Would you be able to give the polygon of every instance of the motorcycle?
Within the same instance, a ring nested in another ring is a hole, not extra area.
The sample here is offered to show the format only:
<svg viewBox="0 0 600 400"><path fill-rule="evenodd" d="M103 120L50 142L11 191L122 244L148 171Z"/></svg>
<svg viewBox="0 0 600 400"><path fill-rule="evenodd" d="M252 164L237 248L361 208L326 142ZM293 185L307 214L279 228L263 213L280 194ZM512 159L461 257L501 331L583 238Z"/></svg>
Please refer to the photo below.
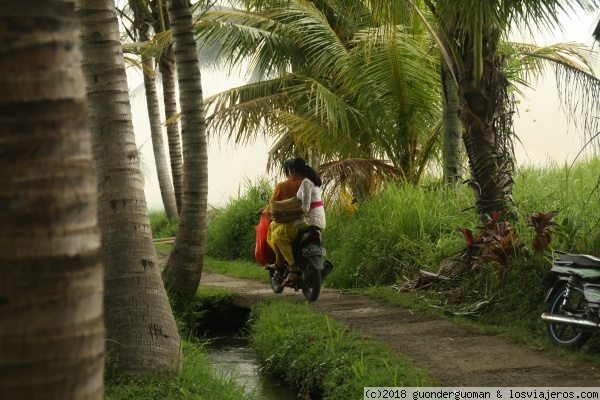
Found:
<svg viewBox="0 0 600 400"><path fill-rule="evenodd" d="M591 336L600 331L600 258L589 255L579 254L572 254L555 250L552 255L553 260L551 270L543 280L550 288L546 297L546 301L549 305L548 310L541 315L541 319L545 322L548 336L553 343L563 348L577 349L581 347L589 340Z"/></svg>
<svg viewBox="0 0 600 400"><path fill-rule="evenodd" d="M309 226L301 229L292 245L294 257L298 271L296 279L287 286L296 290L294 291L302 290L305 299L311 302L317 300L320 294L322 281L331 271L334 265L328 260L323 262L323 258L327 255L326 249L321 246L321 231L319 227L315 226ZM290 272L288 263L284 261L284 265L276 270L269 270L271 287L274 293L282 293L286 286L280 286Z"/></svg>
<svg viewBox="0 0 600 400"><path fill-rule="evenodd" d="M317 226L308 226L299 231L292 245L293 254L296 262L297 271L297 278L287 286L282 286L283 281L285 280L290 272L288 263L284 260L284 265L274 270L269 270L269 278L272 289L274 293L279 294L287 287L292 288L296 291L301 290L306 300L311 302L317 300L320 294L322 282L333 268L332 261L322 261L327 255L326 249L321 246L321 229Z"/></svg>

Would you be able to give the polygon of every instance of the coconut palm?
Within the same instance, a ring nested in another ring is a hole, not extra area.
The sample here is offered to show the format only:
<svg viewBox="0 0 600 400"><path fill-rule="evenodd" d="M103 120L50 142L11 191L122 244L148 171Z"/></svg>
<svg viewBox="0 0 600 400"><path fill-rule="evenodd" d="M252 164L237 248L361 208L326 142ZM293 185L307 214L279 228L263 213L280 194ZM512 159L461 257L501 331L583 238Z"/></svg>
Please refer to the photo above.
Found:
<svg viewBox="0 0 600 400"><path fill-rule="evenodd" d="M180 338L160 275L158 262L153 245L131 116L131 109L114 1L108 0L80 1L77 11L82 40L83 64L91 113L91 127L94 158L99 185L99 224L102 235L102 258L105 268L105 284L104 305L106 314L107 348L113 358L118 360L118 367L125 372L140 374L164 373L180 367L181 361Z"/></svg>
<svg viewBox="0 0 600 400"><path fill-rule="evenodd" d="M464 129L463 139L469 162L471 177L469 183L474 192L477 210L483 220L493 211L513 212L514 206L511 195L513 183L511 175L512 167L511 148L513 102L508 91L510 85L503 70L506 59L501 50L501 41L508 33L510 28L519 23L526 27L532 25L550 28L559 26L558 14L565 9L576 13L579 9L588 10L595 5L593 1L581 0L560 1L556 0L492 0L488 1L468 0L424 0L436 24L431 30L457 84L460 104L460 116ZM426 23L428 18L412 0L406 0ZM391 8L396 7L396 2L383 1Z"/></svg>
<svg viewBox="0 0 600 400"><path fill-rule="evenodd" d="M126 9L119 11L123 22L127 22L128 27L126 29L129 39L135 44L127 46L128 50L140 56L141 60L138 65L142 71L147 108L149 118L151 138L155 163L161 196L166 215L170 218L177 218L178 214L175 193L167 163L164 148L163 134L160 111L156 86L154 62L154 47L142 45L148 42L152 33L151 29L154 17L149 8L147 2L135 1L131 0L127 5ZM165 44L165 49L169 48Z"/></svg>
<svg viewBox="0 0 600 400"><path fill-rule="evenodd" d="M196 292L200 282L205 251L208 184L208 162L206 128L200 69L189 1L185 0L169 0L168 8L179 87L181 110L181 130L184 166L184 188L182 208L179 227L173 247L163 273L164 283L174 291L192 297Z"/></svg>
<svg viewBox="0 0 600 400"><path fill-rule="evenodd" d="M424 170L425 161L440 132L439 76L436 70L436 61L429 53L429 38L426 42L417 30L394 24L401 16L395 15L393 20L374 24L370 9L361 2L258 1L259 7L248 12L239 10L207 11L198 23L198 35L209 44L221 41L230 66L248 58L259 76L271 77L220 94L206 100L214 109L209 120L214 131L225 131L234 143L248 143L263 134L276 139L270 157L281 160L296 153L308 157L316 153L325 160L340 158L385 158L402 171L406 180L416 182Z"/></svg>
<svg viewBox="0 0 600 400"><path fill-rule="evenodd" d="M172 46L172 42L167 42L165 45L160 47L160 51L155 58L157 59L162 82L164 108L165 112L170 164L177 209L178 213L181 213L183 190L183 161L181 149L181 139L178 119L175 118L178 114L176 82L175 79L175 64ZM163 0L153 0L151 9L153 17L153 27L156 35L167 35L170 31L170 23L167 10Z"/></svg>
<svg viewBox="0 0 600 400"><path fill-rule="evenodd" d="M103 272L100 256L100 239L97 223L97 188L92 159L84 81L80 65L80 41L75 19L74 2L69 0L48 2L42 0L7 4L0 8L0 53L4 56L0 66L0 146L2 153L0 232L0 263L3 275L0 284L0 399L102 399L105 331L103 321Z"/></svg>

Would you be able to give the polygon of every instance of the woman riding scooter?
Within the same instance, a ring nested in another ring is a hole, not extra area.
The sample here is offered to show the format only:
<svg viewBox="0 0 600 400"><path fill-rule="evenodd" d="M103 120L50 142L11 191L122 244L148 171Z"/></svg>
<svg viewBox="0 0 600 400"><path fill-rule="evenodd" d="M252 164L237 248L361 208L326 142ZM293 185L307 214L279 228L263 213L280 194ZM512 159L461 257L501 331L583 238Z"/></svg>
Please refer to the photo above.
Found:
<svg viewBox="0 0 600 400"><path fill-rule="evenodd" d="M293 179L290 175L289 166L293 159L289 159L284 162L284 172L287 178L287 180L278 183L275 188L268 205L259 211L260 213L271 216L271 205L275 202L288 200L295 197L302 181L297 179ZM268 244L275 251L275 262L266 266L264 270L271 270L276 271L278 267L282 267L284 259L280 251L277 250L271 239L270 234L268 234L266 239Z"/></svg>
<svg viewBox="0 0 600 400"><path fill-rule="evenodd" d="M286 161L285 166L289 172L288 179L302 182L296 194L297 199L300 200L301 206L282 211L270 208L270 214L274 221L270 223L268 240L279 257L285 259L289 266L289 273L281 286L287 286L298 278L292 247L292 243L301 229L312 224L324 230L326 221L320 187L323 183L317 173L301 158L295 158ZM299 219L284 223L277 221L281 216L298 215ZM267 267L274 269L281 266L276 259L276 264Z"/></svg>

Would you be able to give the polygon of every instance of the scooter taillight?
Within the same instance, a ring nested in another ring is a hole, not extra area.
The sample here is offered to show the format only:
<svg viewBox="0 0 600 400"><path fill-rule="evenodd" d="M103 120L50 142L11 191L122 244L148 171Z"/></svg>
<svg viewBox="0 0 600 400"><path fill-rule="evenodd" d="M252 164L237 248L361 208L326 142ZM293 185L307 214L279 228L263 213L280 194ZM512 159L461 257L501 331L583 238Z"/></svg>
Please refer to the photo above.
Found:
<svg viewBox="0 0 600 400"><path fill-rule="evenodd" d="M321 232L319 231L313 231L312 233L311 231L308 237L311 238L315 238L320 240L321 238Z"/></svg>

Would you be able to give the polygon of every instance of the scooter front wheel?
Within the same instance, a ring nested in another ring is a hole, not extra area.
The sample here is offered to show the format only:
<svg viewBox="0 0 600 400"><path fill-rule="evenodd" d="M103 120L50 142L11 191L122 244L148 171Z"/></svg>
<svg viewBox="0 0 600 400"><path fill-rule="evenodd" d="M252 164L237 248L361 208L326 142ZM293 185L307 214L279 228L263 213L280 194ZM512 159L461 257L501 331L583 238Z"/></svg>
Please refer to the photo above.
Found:
<svg viewBox="0 0 600 400"><path fill-rule="evenodd" d="M549 313L570 316L576 316L581 317L585 315L587 311L587 303L581 287L574 287L570 292L570 298L563 307L564 297L567 290L567 284L562 284L552 297L550 301ZM547 334L550 340L556 345L564 348L575 349L581 348L588 340L592 335L592 333L581 328L568 325L563 325L547 323L546 328ZM566 305L568 311L564 310Z"/></svg>

